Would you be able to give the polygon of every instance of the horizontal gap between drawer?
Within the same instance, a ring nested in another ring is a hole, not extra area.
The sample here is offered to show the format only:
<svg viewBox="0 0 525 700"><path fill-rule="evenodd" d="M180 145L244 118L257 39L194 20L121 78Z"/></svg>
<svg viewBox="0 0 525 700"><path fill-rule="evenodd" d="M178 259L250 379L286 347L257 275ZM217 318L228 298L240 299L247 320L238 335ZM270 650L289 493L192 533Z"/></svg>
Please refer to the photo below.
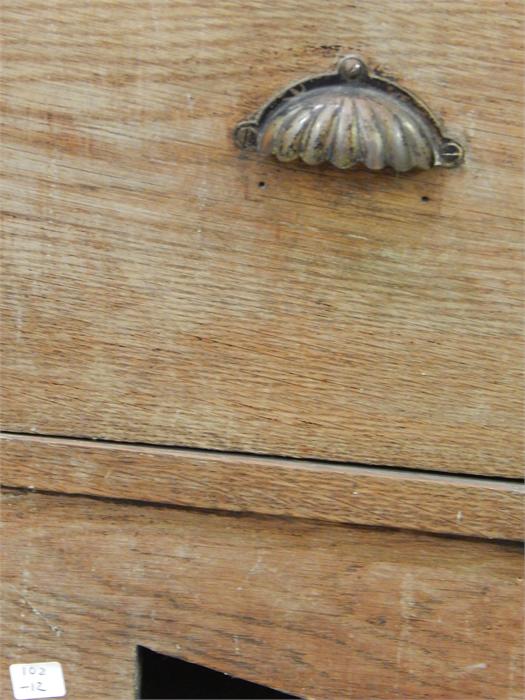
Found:
<svg viewBox="0 0 525 700"><path fill-rule="evenodd" d="M118 441L102 438L86 436L77 436L54 434L44 434L20 431L0 430L0 436L24 437L39 440L50 440L71 441L71 443L82 443L90 445L125 447L159 451L171 451L199 455L215 455L236 458L248 458L261 461L270 460L278 460L284 462L315 465L321 467L342 467L363 469L375 473L379 473L383 470L393 473L398 473L402 475L411 474L419 476L456 478L461 480L490 482L508 484L525 484L525 479L513 478L494 475L464 473L455 471L427 469L358 462L321 459L313 457L297 457L285 455L244 451L233 451L208 448L200 448L174 444L161 444L136 441Z"/></svg>
<svg viewBox="0 0 525 700"><path fill-rule="evenodd" d="M96 497L207 510L302 518L347 524L407 529L433 533L503 540L522 540L523 534L524 486L515 480L440 474L405 469L351 465L318 461L257 456L202 450L65 438L3 433L1 437L2 449L2 481L5 486L29 490Z"/></svg>
<svg viewBox="0 0 525 700"><path fill-rule="evenodd" d="M5 494L51 497L76 501L89 501L141 508L152 508L161 510L179 510L185 512L192 512L228 518L263 518L272 519L279 516L268 515L264 513L251 511L236 511L214 508L207 508L175 504L141 499L125 498L79 493L69 493L57 491L6 485L0 482L0 495ZM317 522L321 525L330 525L342 527L348 526L359 529L388 532L401 530L434 537L476 541L485 541L489 539L491 544L513 547L519 546L523 550L522 538L488 538L482 535L464 535L460 534L399 527L371 525L356 523L328 522L324 519L300 518L293 519Z"/></svg>

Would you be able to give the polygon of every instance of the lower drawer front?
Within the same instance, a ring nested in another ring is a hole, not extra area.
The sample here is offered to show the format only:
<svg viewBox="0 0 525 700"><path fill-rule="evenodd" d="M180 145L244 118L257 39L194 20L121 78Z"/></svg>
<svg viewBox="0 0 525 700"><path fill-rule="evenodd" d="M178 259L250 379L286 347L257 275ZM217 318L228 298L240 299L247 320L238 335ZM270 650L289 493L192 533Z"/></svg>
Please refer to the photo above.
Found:
<svg viewBox="0 0 525 700"><path fill-rule="evenodd" d="M2 697L9 697L7 667L9 663L54 660L63 664L69 697L82 700L94 697L121 700L132 698L136 681L135 647L141 645L303 697L314 698L476 700L521 698L522 643L520 583L523 571L520 547L410 533L250 516L234 516L110 502L96 499L10 492L4 495L4 587Z"/></svg>

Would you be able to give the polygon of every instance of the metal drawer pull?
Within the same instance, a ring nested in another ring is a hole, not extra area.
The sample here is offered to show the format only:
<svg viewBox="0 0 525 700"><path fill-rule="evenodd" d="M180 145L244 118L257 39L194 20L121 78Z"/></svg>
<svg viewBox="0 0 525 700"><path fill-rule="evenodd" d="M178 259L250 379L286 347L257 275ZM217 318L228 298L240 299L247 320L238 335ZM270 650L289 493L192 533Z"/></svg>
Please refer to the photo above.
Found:
<svg viewBox="0 0 525 700"><path fill-rule="evenodd" d="M369 71L365 63L358 56L348 55L339 61L336 72L309 77L288 87L276 95L248 120L239 123L234 130L234 142L242 149L253 149L264 155L273 155L284 162L300 159L311 166L328 161L338 168L345 169L361 164L374 171L389 167L400 173L416 168L427 169L435 166L454 167L463 162L464 150L460 144L444 136L436 119L425 104L412 94L386 78Z"/></svg>

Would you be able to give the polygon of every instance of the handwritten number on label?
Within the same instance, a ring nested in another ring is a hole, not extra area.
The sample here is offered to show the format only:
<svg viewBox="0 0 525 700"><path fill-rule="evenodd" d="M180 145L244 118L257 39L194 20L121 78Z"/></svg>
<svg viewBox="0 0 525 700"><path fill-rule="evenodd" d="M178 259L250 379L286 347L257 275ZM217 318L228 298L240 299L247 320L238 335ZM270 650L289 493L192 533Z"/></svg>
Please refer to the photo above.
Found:
<svg viewBox="0 0 525 700"><path fill-rule="evenodd" d="M20 686L20 689L29 690L33 692L38 691L43 692L47 692L47 688L45 687L44 686L42 681L37 681L36 683L32 683L29 685L24 686Z"/></svg>
<svg viewBox="0 0 525 700"><path fill-rule="evenodd" d="M23 675L27 675L28 672L30 676L31 675L36 675L38 670L38 675L46 675L46 670L45 668L41 666L37 668L38 667L32 666L24 666L23 669Z"/></svg>
<svg viewBox="0 0 525 700"><path fill-rule="evenodd" d="M58 698L65 697L66 692L62 668L60 662L47 662L43 663L23 664L12 664L10 667L10 672L14 696L15 700L35 700L49 698Z"/></svg>

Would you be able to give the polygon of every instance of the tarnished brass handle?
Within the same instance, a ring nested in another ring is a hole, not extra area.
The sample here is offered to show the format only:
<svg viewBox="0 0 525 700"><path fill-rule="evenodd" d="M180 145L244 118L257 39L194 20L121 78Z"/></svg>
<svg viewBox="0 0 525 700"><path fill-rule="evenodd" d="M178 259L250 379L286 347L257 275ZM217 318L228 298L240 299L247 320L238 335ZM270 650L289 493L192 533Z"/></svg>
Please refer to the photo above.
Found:
<svg viewBox="0 0 525 700"><path fill-rule="evenodd" d="M390 80L369 71L365 63L357 56L349 55L340 60L336 72L310 77L288 87L272 98L251 118L238 124L234 132L235 143L241 148L255 149L262 154L275 156L281 161L291 161L299 158L311 166L328 161L338 168L345 169L361 164L374 171L389 167L400 173L414 168L427 169L436 166L451 167L459 165L464 160L464 149L460 144L444 136L436 119L425 104L416 97Z"/></svg>

